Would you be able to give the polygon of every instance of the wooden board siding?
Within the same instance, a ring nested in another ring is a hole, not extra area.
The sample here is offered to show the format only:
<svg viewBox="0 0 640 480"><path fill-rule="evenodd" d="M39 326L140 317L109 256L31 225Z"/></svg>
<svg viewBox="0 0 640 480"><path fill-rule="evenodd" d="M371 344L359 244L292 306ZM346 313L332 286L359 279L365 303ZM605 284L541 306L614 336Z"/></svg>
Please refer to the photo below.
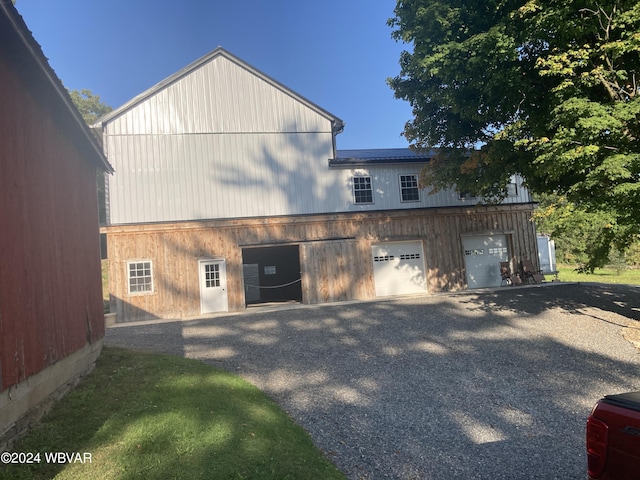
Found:
<svg viewBox="0 0 640 480"><path fill-rule="evenodd" d="M370 245L366 241L351 239L344 240L312 241L301 244L302 291L305 303L323 303L356 299L372 298L372 271L370 259Z"/></svg>
<svg viewBox="0 0 640 480"><path fill-rule="evenodd" d="M46 96L42 85L34 85L34 76L18 76L0 51L0 130L2 137L0 144L0 312L0 391L29 377L104 336L104 322L101 288L96 181L96 169L89 161L61 117L52 115L45 100L36 96ZM38 87L34 94L26 90Z"/></svg>
<svg viewBox="0 0 640 480"><path fill-rule="evenodd" d="M370 299L375 297L371 251L371 244L388 241L423 240L428 292L452 291L466 288L462 236L468 234L504 233L513 241L513 259L529 258L537 262L534 225L531 220L532 204L467 208L451 208L382 212L188 222L107 227L110 285L113 311L117 311L120 321L132 321L158 317L181 317L200 314L200 308L197 263L199 259L222 258L226 261L229 311L237 311L245 308L242 268L242 248L263 245L298 245L302 272L303 303L316 303L356 299ZM142 295L128 295L126 280L126 263L132 260L152 260L154 267L154 293Z"/></svg>

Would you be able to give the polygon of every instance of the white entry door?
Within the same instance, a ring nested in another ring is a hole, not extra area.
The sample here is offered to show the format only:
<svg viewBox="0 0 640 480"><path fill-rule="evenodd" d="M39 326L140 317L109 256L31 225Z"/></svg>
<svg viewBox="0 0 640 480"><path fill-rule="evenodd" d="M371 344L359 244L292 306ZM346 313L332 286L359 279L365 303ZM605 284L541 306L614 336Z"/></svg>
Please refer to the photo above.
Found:
<svg viewBox="0 0 640 480"><path fill-rule="evenodd" d="M222 312L228 310L228 302L226 288L226 270L224 260L201 260L199 264L200 293L201 301L201 313Z"/></svg>
<svg viewBox="0 0 640 480"><path fill-rule="evenodd" d="M468 288L479 288L497 286L501 286L500 262L509 260L508 248L506 235L487 235L485 236L471 236L463 238L464 255L467 281Z"/></svg>
<svg viewBox="0 0 640 480"><path fill-rule="evenodd" d="M408 241L404 242L394 242L372 245L373 267L376 297L422 293L426 292L426 278L422 241Z"/></svg>

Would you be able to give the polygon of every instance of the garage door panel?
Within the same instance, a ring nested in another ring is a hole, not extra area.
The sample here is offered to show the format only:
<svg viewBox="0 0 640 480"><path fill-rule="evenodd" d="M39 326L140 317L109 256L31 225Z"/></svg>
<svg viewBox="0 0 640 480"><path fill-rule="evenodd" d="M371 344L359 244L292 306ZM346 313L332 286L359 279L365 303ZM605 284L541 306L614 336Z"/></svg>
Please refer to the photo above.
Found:
<svg viewBox="0 0 640 480"><path fill-rule="evenodd" d="M414 242L401 242L373 245L372 249L376 297L389 296L407 294L422 293L426 292L426 280L422 242L416 241Z"/></svg>
<svg viewBox="0 0 640 480"><path fill-rule="evenodd" d="M509 257L506 235L489 235L481 236L465 237L463 240L465 264L468 288L479 288L497 286L501 286L501 279L499 263L503 261L508 261Z"/></svg>

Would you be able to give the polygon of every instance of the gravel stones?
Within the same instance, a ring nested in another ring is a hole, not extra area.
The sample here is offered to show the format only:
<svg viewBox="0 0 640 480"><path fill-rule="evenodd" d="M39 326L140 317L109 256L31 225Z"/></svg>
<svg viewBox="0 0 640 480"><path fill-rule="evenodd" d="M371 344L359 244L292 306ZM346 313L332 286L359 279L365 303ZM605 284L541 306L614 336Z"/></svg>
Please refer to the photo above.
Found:
<svg viewBox="0 0 640 480"><path fill-rule="evenodd" d="M551 284L442 295L416 296L368 302L248 310L241 314L178 321L120 325L107 331L106 344L196 358L241 375L266 392L309 432L317 446L351 479L430 479L469 478L482 479L585 478L584 425L591 408L602 395L640 389L640 354L623 335L623 330L640 328L640 290L636 287L564 284Z"/></svg>

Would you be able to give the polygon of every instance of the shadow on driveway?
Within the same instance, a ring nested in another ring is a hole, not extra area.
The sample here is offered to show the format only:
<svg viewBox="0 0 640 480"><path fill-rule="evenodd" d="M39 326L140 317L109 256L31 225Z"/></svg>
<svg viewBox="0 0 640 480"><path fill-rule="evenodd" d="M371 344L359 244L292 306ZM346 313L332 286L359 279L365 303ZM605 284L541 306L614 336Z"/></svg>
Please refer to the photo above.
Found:
<svg viewBox="0 0 640 480"><path fill-rule="evenodd" d="M527 315L536 315L544 312L552 308L561 308L568 312L579 313L584 313L585 309L594 309L615 314L630 320L640 320L640 286L612 285L586 283L582 284L544 284L539 286L514 288L502 288L477 297L466 291L463 295L471 295L475 299L471 308L483 308L487 311L497 310L510 311ZM561 289L551 292L546 289Z"/></svg>
<svg viewBox="0 0 640 480"><path fill-rule="evenodd" d="M106 345L155 351L195 358L242 375L272 396L312 437L317 445L352 479L400 478L404 479L495 478L585 479L584 425L591 407L604 394L640 389L638 351L621 336L621 326L637 324L640 292L633 288L569 284L527 288L506 288L490 292L400 298L383 301L257 312L212 318L142 325L130 324L107 330Z"/></svg>

